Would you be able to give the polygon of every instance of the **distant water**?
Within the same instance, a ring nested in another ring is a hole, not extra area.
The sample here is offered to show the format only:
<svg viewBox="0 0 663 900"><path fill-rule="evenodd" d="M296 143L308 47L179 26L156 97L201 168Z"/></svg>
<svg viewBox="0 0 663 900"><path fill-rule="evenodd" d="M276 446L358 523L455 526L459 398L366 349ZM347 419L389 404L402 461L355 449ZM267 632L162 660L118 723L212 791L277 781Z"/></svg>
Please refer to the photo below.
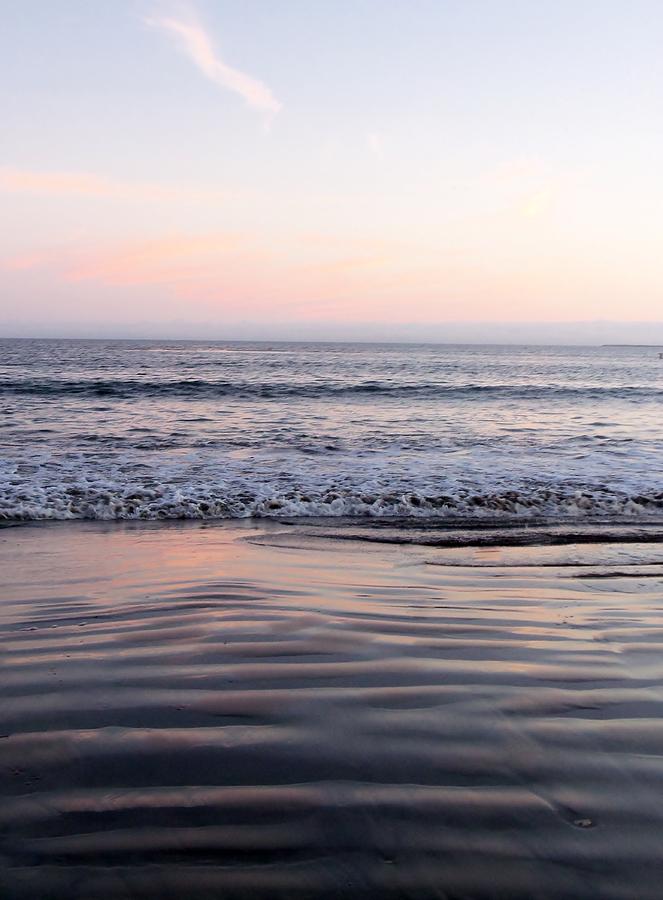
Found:
<svg viewBox="0 0 663 900"><path fill-rule="evenodd" d="M348 344L0 340L0 519L227 518L253 516L349 516L553 518L663 515L663 364L655 347L582 348Z"/></svg>

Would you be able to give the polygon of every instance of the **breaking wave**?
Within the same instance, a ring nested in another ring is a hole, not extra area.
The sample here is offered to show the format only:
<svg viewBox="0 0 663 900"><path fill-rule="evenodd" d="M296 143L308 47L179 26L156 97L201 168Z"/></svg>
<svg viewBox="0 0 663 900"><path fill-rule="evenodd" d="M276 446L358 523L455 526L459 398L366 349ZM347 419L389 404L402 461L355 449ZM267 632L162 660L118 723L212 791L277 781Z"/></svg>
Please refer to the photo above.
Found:
<svg viewBox="0 0 663 900"><path fill-rule="evenodd" d="M174 484L114 486L102 482L76 485L23 485L17 490L5 489L0 495L0 518L7 522L81 519L100 520L220 519L254 517L263 518L304 517L410 518L420 520L445 518L480 521L487 518L527 520L543 517L550 519L599 519L610 516L647 517L663 513L663 493L637 494L603 491L550 489L516 490L482 493L462 489L452 494L432 494L415 491L389 491L375 492L347 489L306 490L296 487L280 490L268 485L256 488L240 484L216 488L200 484Z"/></svg>

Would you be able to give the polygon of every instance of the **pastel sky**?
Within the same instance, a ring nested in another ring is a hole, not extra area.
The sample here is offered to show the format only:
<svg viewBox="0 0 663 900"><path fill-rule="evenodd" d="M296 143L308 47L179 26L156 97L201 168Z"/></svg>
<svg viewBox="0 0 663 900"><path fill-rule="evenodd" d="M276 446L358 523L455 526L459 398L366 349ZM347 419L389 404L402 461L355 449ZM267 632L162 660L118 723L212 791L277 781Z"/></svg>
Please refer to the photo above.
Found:
<svg viewBox="0 0 663 900"><path fill-rule="evenodd" d="M196 4L122 0L104 3L87 0L0 0L0 326L4 334L284 337L434 338L497 335L663 338L663 4L658 0L197 0Z"/></svg>

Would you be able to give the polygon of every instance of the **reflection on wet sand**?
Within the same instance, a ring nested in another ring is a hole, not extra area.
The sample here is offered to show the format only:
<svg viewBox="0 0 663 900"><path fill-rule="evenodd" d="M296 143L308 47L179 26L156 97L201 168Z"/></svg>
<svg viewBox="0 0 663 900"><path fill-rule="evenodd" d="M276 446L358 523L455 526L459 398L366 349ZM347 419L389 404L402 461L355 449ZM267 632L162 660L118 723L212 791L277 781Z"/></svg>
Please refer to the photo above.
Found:
<svg viewBox="0 0 663 900"><path fill-rule="evenodd" d="M487 549L397 546L300 538L284 526L246 523L242 526L77 524L0 531L2 678L0 734L0 895L9 898L381 897L660 897L663 780L663 560L658 546L645 544Z"/></svg>

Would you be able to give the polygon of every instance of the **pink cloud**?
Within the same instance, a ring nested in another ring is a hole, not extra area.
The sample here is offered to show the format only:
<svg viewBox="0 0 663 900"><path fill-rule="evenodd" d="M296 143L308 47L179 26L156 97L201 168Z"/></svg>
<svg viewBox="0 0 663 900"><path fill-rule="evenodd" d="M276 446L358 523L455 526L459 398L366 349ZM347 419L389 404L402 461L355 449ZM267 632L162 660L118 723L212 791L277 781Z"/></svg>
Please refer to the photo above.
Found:
<svg viewBox="0 0 663 900"><path fill-rule="evenodd" d="M408 246L386 241L307 234L275 238L269 235L217 232L204 234L174 234L127 241L81 245L26 253L4 261L4 267L22 274L32 269L38 279L75 291L90 282L113 292L119 303L125 303L140 290L143 296L157 297L164 308L213 318L230 314L324 321L365 321L373 318L393 321L429 321L468 317L469 308L484 317L491 312L496 300L510 294L512 307L518 286L511 277L496 278L489 296L474 266L449 261L415 258Z"/></svg>
<svg viewBox="0 0 663 900"><path fill-rule="evenodd" d="M218 86L240 95L248 105L271 116L276 115L283 106L275 97L269 87L259 80L225 63L215 51L211 38L199 23L166 17L157 17L144 20L147 24L162 30L175 39L181 49L205 76Z"/></svg>
<svg viewBox="0 0 663 900"><path fill-rule="evenodd" d="M147 183L127 182L85 172L56 172L27 170L13 167L0 167L0 191L41 195L65 196L76 195L121 200L152 202L156 201L189 200L207 202L221 199L219 192L202 191Z"/></svg>
<svg viewBox="0 0 663 900"><path fill-rule="evenodd" d="M114 285L165 283L176 285L184 281L200 279L219 269L225 259L234 254L241 248L243 239L238 234L223 233L196 236L182 235L167 236L149 240L129 242L113 247L106 247L85 256L66 269L65 277L70 281L95 280Z"/></svg>
<svg viewBox="0 0 663 900"><path fill-rule="evenodd" d="M41 268L50 264L53 260L53 251L34 251L7 258L0 262L0 267L7 271L24 271Z"/></svg>
<svg viewBox="0 0 663 900"><path fill-rule="evenodd" d="M3 261L2 268L18 271L33 270L65 285L93 282L119 290L158 285L164 296L209 311L233 309L238 311L298 313L311 318L323 317L333 308L353 317L358 303L368 309L393 290L398 281L399 254L394 243L358 238L338 238L311 234L275 237L267 235L222 232L197 235L177 234L87 246L80 244L25 253Z"/></svg>

